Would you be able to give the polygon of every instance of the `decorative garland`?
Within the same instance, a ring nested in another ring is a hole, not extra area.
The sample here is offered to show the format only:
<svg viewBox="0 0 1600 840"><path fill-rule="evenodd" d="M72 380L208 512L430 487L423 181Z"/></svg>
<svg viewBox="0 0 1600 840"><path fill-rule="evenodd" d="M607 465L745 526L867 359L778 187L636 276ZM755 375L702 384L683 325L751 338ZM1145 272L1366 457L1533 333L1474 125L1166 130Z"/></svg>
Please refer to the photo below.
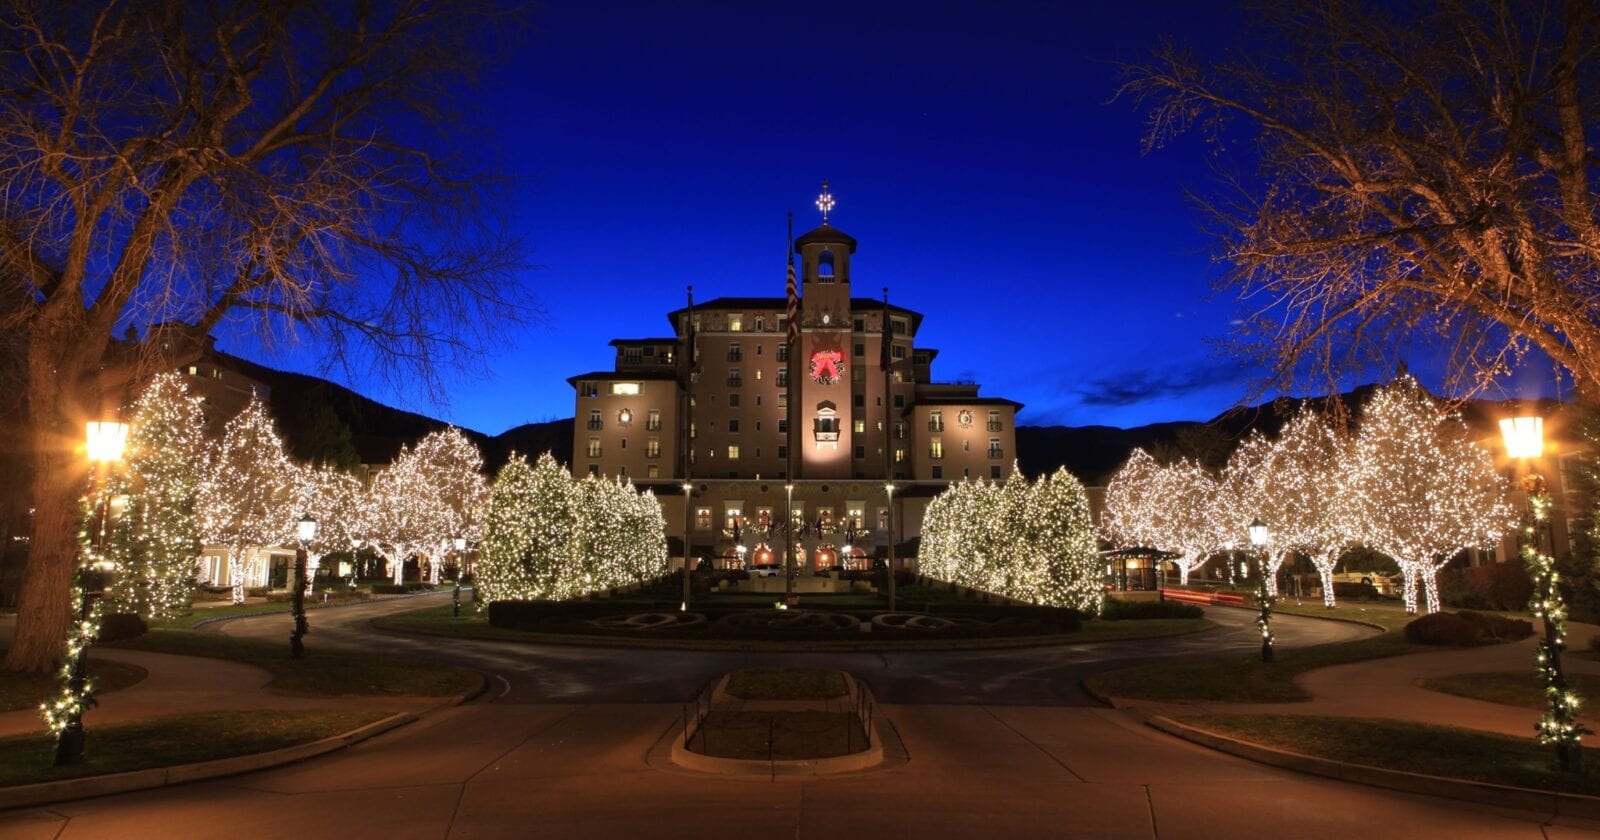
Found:
<svg viewBox="0 0 1600 840"><path fill-rule="evenodd" d="M1575 720L1580 698L1566 682L1560 656L1566 647L1566 608L1559 587L1559 575L1555 568L1555 558L1542 550L1540 532L1547 525L1553 501L1540 477L1532 476L1528 482L1531 515L1526 519L1521 536L1521 555L1536 585L1529 609L1545 624L1545 636L1537 642L1535 654L1536 669L1542 681L1549 709L1534 726L1540 743L1555 745L1561 770L1581 771L1581 737L1591 731Z"/></svg>

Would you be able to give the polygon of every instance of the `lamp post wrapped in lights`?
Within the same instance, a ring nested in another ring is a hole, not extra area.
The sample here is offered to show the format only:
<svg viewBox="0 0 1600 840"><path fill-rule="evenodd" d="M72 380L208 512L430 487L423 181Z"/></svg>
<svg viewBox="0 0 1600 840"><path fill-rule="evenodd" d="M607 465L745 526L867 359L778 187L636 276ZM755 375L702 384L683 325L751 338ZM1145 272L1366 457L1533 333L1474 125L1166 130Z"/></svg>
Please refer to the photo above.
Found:
<svg viewBox="0 0 1600 840"><path fill-rule="evenodd" d="M309 631L305 611L305 598L308 551L308 545L315 538L317 531L317 521L307 514L301 517L296 526L297 545L295 569L295 580L292 596L292 606L294 621L294 630L291 635L291 655L296 658L302 657L304 652L303 637Z"/></svg>
<svg viewBox="0 0 1600 840"><path fill-rule="evenodd" d="M1257 624L1262 636L1261 658L1263 662L1273 662L1273 636L1270 627L1272 600L1267 584L1267 578L1269 571L1265 553L1270 537L1269 527L1257 517L1248 527L1249 540L1255 551L1260 572L1257 591L1258 604L1260 609Z"/></svg>
<svg viewBox="0 0 1600 840"><path fill-rule="evenodd" d="M458 536L453 539L453 544L456 554L457 567L455 571L455 585L453 591L453 617L460 617L460 598L462 578L465 572L465 558L466 538Z"/></svg>
<svg viewBox="0 0 1600 840"><path fill-rule="evenodd" d="M1546 551L1544 541L1553 502L1542 476L1527 463L1543 454L1543 419L1535 415L1501 419L1500 424L1507 455L1523 463L1526 470L1524 484L1529 500L1529 510L1519 539L1520 551L1535 586L1529 608L1544 624L1544 634L1536 648L1536 668L1542 680L1549 709L1534 726L1541 743L1555 744L1559 768L1564 771L1582 772L1581 738L1588 730L1575 720L1579 698L1566 682L1561 656L1566 646L1566 610L1552 553Z"/></svg>
<svg viewBox="0 0 1600 840"><path fill-rule="evenodd" d="M105 555L105 543L110 517L109 477L111 469L123 458L129 431L128 424L113 421L92 421L86 424L86 454L94 469L99 514L93 554L84 558L76 570L74 607L77 619L67 639L62 675L65 683L58 699L41 707L46 723L58 737L54 762L58 766L74 763L82 758L85 741L82 717L84 711L95 704L86 672L87 650L98 634L100 620L95 600L104 593L113 565Z"/></svg>

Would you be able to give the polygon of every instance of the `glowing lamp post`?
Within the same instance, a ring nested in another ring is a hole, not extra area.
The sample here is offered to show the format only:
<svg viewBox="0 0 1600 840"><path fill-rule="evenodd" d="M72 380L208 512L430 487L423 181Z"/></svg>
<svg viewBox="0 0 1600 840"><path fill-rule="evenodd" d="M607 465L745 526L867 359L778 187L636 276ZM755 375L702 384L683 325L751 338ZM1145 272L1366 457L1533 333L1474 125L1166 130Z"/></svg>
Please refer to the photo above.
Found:
<svg viewBox="0 0 1600 840"><path fill-rule="evenodd" d="M887 520L886 524L887 552L887 579L886 584L888 599L888 609L890 613L896 611L896 580L893 495L896 486L891 482L887 482L884 486L886 497Z"/></svg>
<svg viewBox="0 0 1600 840"><path fill-rule="evenodd" d="M465 558L466 538L458 536L453 539L453 544L457 557L457 566L455 574L455 585L453 591L453 617L460 617L460 598L462 578L465 572Z"/></svg>
<svg viewBox="0 0 1600 840"><path fill-rule="evenodd" d="M294 629L291 635L291 655L295 658L301 658L304 652L303 637L309 631L305 611L305 598L308 551L308 545L316 536L318 523L307 513L301 517L296 525L297 547L295 569L295 582L292 594L292 608L294 620Z"/></svg>
<svg viewBox="0 0 1600 840"><path fill-rule="evenodd" d="M110 516L109 474L114 465L123 458L129 431L128 424L115 421L91 421L86 424L86 456L94 468L98 497L99 519L94 556L84 558L76 570L77 619L66 641L65 667L66 685L62 697L44 709L47 721L58 737L54 762L58 767L81 761L85 742L82 714L93 702L86 674L86 651L98 635L99 623L95 608L95 598L103 594L112 566L105 554L105 544Z"/></svg>
<svg viewBox="0 0 1600 840"><path fill-rule="evenodd" d="M1524 484L1529 500L1529 510L1520 539L1520 551L1534 584L1534 593L1530 606L1534 614L1543 621L1544 633L1536 648L1536 669L1542 681L1549 708L1535 726L1541 743L1555 744L1558 764L1562 771L1582 773L1581 737L1588 731L1575 719L1580 698L1566 681L1561 656L1566 647L1566 610L1552 552L1546 551L1544 541L1553 502L1542 477L1527 461L1543 455L1543 419L1534 415L1501 419L1500 426L1508 456L1523 462L1526 473Z"/></svg>
<svg viewBox="0 0 1600 840"><path fill-rule="evenodd" d="M691 594L690 566L691 560L691 527L693 511L691 503L693 486L690 482L686 482L681 485L684 495L684 518L683 541L684 556L682 571L683 576L682 599L679 611L687 611Z"/></svg>
<svg viewBox="0 0 1600 840"><path fill-rule="evenodd" d="M1256 553L1261 577L1258 582L1257 597L1260 610L1257 622L1262 638L1261 658L1263 662L1273 662L1273 635L1270 628L1272 601L1267 585L1268 565L1265 554L1270 537L1269 527L1257 517L1247 528L1250 542Z"/></svg>

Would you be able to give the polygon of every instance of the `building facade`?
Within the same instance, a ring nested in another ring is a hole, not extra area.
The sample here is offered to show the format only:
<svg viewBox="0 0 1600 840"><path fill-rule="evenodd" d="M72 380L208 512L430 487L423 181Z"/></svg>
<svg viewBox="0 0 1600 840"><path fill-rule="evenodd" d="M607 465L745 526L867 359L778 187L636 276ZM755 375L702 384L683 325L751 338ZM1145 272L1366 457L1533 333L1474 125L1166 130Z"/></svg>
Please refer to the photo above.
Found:
<svg viewBox="0 0 1600 840"><path fill-rule="evenodd" d="M668 312L672 336L616 339L614 368L569 378L576 392L573 474L623 478L655 491L662 501L676 558L714 559L720 566L765 566L781 562L781 526L786 506L805 556L796 560L805 569L869 566L895 543L898 566L906 567L927 501L954 481L1007 478L1015 462L1016 401L980 395L976 382L935 382L930 374L937 350L915 346L922 314L853 292L851 261L858 242L826 221L822 225L794 240L799 267L796 359L790 360L788 297L776 281L773 296L718 298Z"/></svg>

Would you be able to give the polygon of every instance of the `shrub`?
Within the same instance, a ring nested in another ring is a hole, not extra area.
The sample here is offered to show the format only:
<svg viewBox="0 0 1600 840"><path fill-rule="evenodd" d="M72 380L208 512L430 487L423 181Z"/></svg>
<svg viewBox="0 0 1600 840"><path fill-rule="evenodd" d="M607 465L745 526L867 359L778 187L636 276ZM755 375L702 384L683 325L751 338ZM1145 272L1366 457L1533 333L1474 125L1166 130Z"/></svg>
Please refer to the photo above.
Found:
<svg viewBox="0 0 1600 840"><path fill-rule="evenodd" d="M1484 610L1515 611L1525 608L1533 594L1533 584L1522 561L1518 557L1504 563L1493 563L1457 570L1448 571L1441 575L1441 597L1445 604L1452 607Z"/></svg>
<svg viewBox="0 0 1600 840"><path fill-rule="evenodd" d="M1200 606L1172 601L1125 601L1109 598L1104 602L1101 618L1108 620L1186 619L1203 617L1204 611Z"/></svg>
<svg viewBox="0 0 1600 840"><path fill-rule="evenodd" d="M99 634L97 640L103 642L113 642L136 638L145 635L148 631L148 625L139 615L131 613L111 613L102 618Z"/></svg>
<svg viewBox="0 0 1600 840"><path fill-rule="evenodd" d="M1526 638L1532 635L1533 627L1530 621L1513 618L1487 613L1463 610L1456 614L1475 626L1487 636L1498 641L1514 641Z"/></svg>
<svg viewBox="0 0 1600 840"><path fill-rule="evenodd" d="M403 584L398 585L390 583L384 583L380 584L373 584L371 588L373 594L404 594L410 591L407 585Z"/></svg>
<svg viewBox="0 0 1600 840"><path fill-rule="evenodd" d="M1358 600L1376 600L1380 598L1380 593L1373 584L1360 582L1334 581L1334 594L1337 600L1343 601Z"/></svg>
<svg viewBox="0 0 1600 840"><path fill-rule="evenodd" d="M1418 644L1465 647L1485 644L1490 640L1487 634L1476 624L1458 614L1439 612L1420 617L1408 623L1405 628L1405 634L1408 640Z"/></svg>

